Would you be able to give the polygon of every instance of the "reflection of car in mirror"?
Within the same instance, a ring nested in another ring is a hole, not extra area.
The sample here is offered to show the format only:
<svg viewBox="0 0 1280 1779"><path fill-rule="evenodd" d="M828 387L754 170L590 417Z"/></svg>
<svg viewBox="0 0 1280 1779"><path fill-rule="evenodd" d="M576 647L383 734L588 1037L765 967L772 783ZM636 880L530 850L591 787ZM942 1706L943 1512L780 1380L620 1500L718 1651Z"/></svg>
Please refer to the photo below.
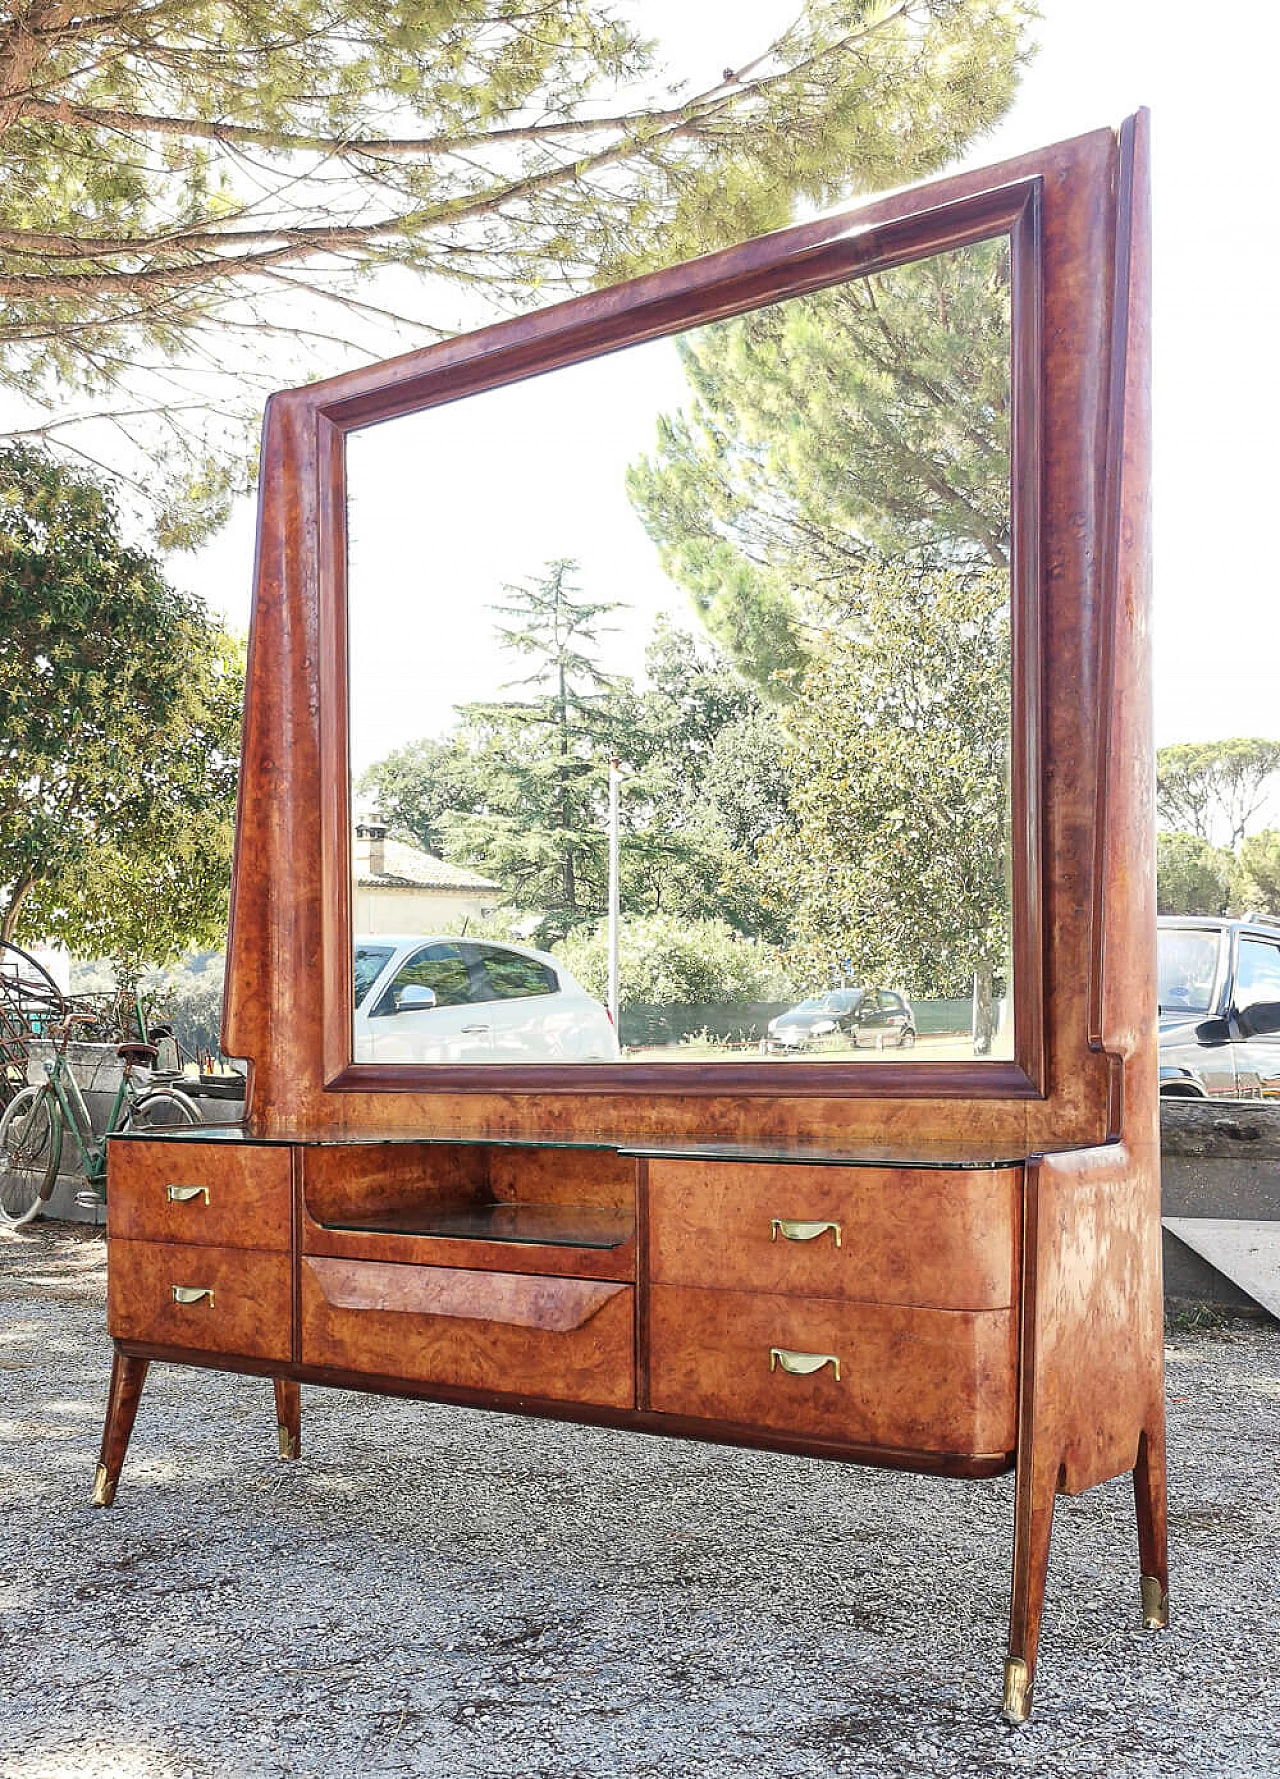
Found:
<svg viewBox="0 0 1280 1779"><path fill-rule="evenodd" d="M810 997L769 1021L766 1047L790 1050L804 1049L822 1039L844 1036L853 1046L890 1044L905 1049L914 1044L916 1036L914 1011L902 995L890 990L851 987L836 989Z"/></svg>
<svg viewBox="0 0 1280 1779"><path fill-rule="evenodd" d="M618 1041L607 1011L552 956L524 947L443 935L377 936L356 939L354 949L354 1061L359 1062L550 1062L613 1061L619 1057Z"/></svg>
<svg viewBox="0 0 1280 1779"><path fill-rule="evenodd" d="M1280 1098L1280 926L1268 922L1167 915L1158 922L1160 1093L1165 1097Z"/></svg>

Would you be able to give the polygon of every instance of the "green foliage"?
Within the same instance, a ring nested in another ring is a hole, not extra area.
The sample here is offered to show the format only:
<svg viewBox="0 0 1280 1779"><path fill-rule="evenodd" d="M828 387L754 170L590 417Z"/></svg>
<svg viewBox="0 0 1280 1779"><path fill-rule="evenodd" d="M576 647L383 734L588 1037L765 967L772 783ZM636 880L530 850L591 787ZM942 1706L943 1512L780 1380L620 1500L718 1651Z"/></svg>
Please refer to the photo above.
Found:
<svg viewBox="0 0 1280 1779"><path fill-rule="evenodd" d="M520 699L467 705L461 711L473 785L469 808L454 807L439 819L449 857L464 861L502 885L509 901L541 915L535 942L545 944L603 906L608 842L599 816L611 749L600 714L608 682L595 663L598 634L613 605L583 600L570 580L578 565L563 558L548 564L543 578L506 588L510 600L494 608L513 620L497 630L504 647L531 663L532 673L511 687L527 694Z"/></svg>
<svg viewBox="0 0 1280 1779"><path fill-rule="evenodd" d="M1280 918L1280 830L1264 829L1246 838L1240 847L1236 863L1236 903L1242 911Z"/></svg>
<svg viewBox="0 0 1280 1779"><path fill-rule="evenodd" d="M620 1006L718 1003L786 999L793 990L777 952L763 942L741 936L724 919L689 920L666 913L622 917L619 930ZM607 925L578 928L555 948L556 954L591 994L603 1000L608 992Z"/></svg>
<svg viewBox="0 0 1280 1779"><path fill-rule="evenodd" d="M671 90L646 40L599 0L344 0L123 0L89 10L31 1L0 19L0 117L7 177L0 191L0 382L42 407L49 430L67 424L66 387L96 399L122 385L130 396L108 404L118 426L172 478L161 499L175 540L215 518L224 496L207 442L211 372L223 411L257 407L266 377L260 346L309 336L299 371L337 366L346 345L368 359L371 326L387 318L386 292L367 290L369 275L388 267L417 271L436 313L407 316L397 347L453 330L462 302L532 302L706 250L787 222L797 197L814 204L919 178L943 166L1004 115L1017 83L1032 6L1022 0L807 0L793 26L746 65L699 91Z"/></svg>
<svg viewBox="0 0 1280 1779"><path fill-rule="evenodd" d="M974 991L976 1050L989 1047L993 981L1008 957L1010 418L1010 274L1007 242L994 239L702 328L682 349L693 398L687 410L660 421L657 453L632 467L627 487L671 577L685 587L704 622L738 668L784 708L788 741L778 766L790 795L745 873L789 937L794 970L810 980L897 983L922 996Z"/></svg>
<svg viewBox="0 0 1280 1779"><path fill-rule="evenodd" d="M1005 568L1009 551L1010 286L1007 242L992 240L702 328L681 349L694 400L686 412L660 420L658 450L632 467L627 486L670 576L686 588L704 622L738 666L778 698L809 658L814 630L855 615L849 600L865 566L888 557L943 570L985 563Z"/></svg>
<svg viewBox="0 0 1280 1779"><path fill-rule="evenodd" d="M482 794L475 782L472 758L459 737L441 741L422 738L394 751L368 769L358 780L356 790L374 803L395 837L402 839L438 857L444 855L445 843L444 818L453 811L467 811Z"/></svg>
<svg viewBox="0 0 1280 1779"><path fill-rule="evenodd" d="M85 952L161 962L190 944L214 938L225 917L236 783L243 676L242 650L210 621L201 603L170 588L152 558L122 542L112 497L90 476L59 466L45 454L17 444L0 453L0 932L60 940Z"/></svg>
<svg viewBox="0 0 1280 1779"><path fill-rule="evenodd" d="M1232 901L1232 888L1235 877L1235 860L1230 850L1216 847L1196 833L1162 832L1157 835L1157 905L1159 914L1226 915Z"/></svg>
<svg viewBox="0 0 1280 1779"><path fill-rule="evenodd" d="M225 959L222 955L185 957L169 967L149 972L143 977L142 988L154 1005L154 1017L171 1023L184 1053L193 1058L198 1050L219 1051L224 982Z"/></svg>
<svg viewBox="0 0 1280 1779"><path fill-rule="evenodd" d="M1211 841L1216 831L1226 833L1229 845L1235 849L1247 833L1249 822L1264 805L1275 774L1280 770L1280 741L1257 738L1236 738L1217 742L1176 744L1157 750L1157 807L1161 821L1170 829L1189 832Z"/></svg>
<svg viewBox="0 0 1280 1779"><path fill-rule="evenodd" d="M740 932L777 940L786 923L765 904L752 865L761 838L787 816L788 796L781 729L776 716L710 644L660 623L646 655L647 686L623 676L605 680L592 665L591 638L609 608L575 599L562 562L541 582L517 590L519 602L540 602L548 589L561 608L562 637L549 630L530 654L535 666L533 697L466 706L459 729L443 739L413 742L372 766L359 783L395 831L424 848L494 877L506 890L505 920L518 920L520 910L540 912L544 939L604 913L607 885L607 761L616 754L624 770L620 803L622 907L630 914L676 914L691 920L724 917Z"/></svg>
<svg viewBox="0 0 1280 1779"><path fill-rule="evenodd" d="M680 914L694 920L725 916L738 931L777 940L782 933L778 915L766 906L752 868L757 844L786 814L789 786L782 760L782 731L776 716L711 644L660 624L646 655L647 690L638 693L628 684L612 688L606 710L612 742L626 769L621 799L621 900L629 912Z"/></svg>
<svg viewBox="0 0 1280 1779"><path fill-rule="evenodd" d="M761 848L761 865L776 903L792 912L794 972L818 984L838 979L895 984L920 997L962 994L976 973L990 978L1004 964L1010 943L1008 873L1010 660L1007 576L995 571L963 576L882 564L863 575L857 592L864 619L857 633L829 632L788 713L792 825L775 831Z"/></svg>

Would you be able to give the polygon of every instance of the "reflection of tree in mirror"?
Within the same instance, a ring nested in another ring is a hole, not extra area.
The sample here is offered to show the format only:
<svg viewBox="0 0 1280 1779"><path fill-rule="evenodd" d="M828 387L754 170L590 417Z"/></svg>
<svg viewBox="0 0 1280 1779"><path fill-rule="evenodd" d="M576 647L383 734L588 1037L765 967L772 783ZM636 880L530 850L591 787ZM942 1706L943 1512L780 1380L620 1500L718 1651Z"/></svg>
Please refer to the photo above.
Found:
<svg viewBox="0 0 1280 1779"><path fill-rule="evenodd" d="M445 852L444 818L450 811L471 809L474 795L471 755L457 736L442 740L421 738L393 751L362 774L354 787L363 799L373 804L395 835L438 857Z"/></svg>
<svg viewBox="0 0 1280 1779"><path fill-rule="evenodd" d="M788 716L787 766L792 787L792 824L776 830L762 847L760 863L778 905L791 911L794 952L816 984L844 975L855 982L903 985L913 996L955 995L974 982L974 1052L987 1054L993 1037L993 983L1010 945L1008 884L1009 612L1006 576L997 571L963 575L879 564L861 579L859 626L825 634L822 651L799 683Z"/></svg>
<svg viewBox="0 0 1280 1779"><path fill-rule="evenodd" d="M622 810L621 904L636 915L666 913L691 920L728 919L741 934L778 940L785 936L785 921L765 905L753 867L756 844L786 815L789 786L782 760L782 732L775 714L711 644L660 623L645 656L647 688L620 681L609 698L610 733L627 775Z"/></svg>
<svg viewBox="0 0 1280 1779"><path fill-rule="evenodd" d="M1241 908L1274 920L1280 918L1280 830L1265 829L1243 840L1236 863L1236 882L1238 902Z"/></svg>
<svg viewBox="0 0 1280 1779"><path fill-rule="evenodd" d="M1007 566L1009 554L1010 282L1008 242L1000 237L700 328L680 344L694 399L686 412L660 419L658 449L629 472L629 490L669 574L687 590L705 623L737 665L779 695L779 671L800 667L817 627L848 613L866 564L884 555L929 567Z"/></svg>
<svg viewBox="0 0 1280 1779"><path fill-rule="evenodd" d="M501 882L509 898L539 915L538 940L558 937L603 904L607 841L598 816L610 751L603 709L611 681L596 663L603 621L619 604L582 599L572 581L578 564L566 558L548 563L543 577L503 588L510 597L492 608L512 621L496 628L501 646L530 665L533 671L502 689L524 691L523 698L461 706L462 736L471 760L472 792L469 809L455 806L439 817L448 852Z"/></svg>
<svg viewBox="0 0 1280 1779"><path fill-rule="evenodd" d="M1008 827L1011 306L1009 244L1003 236L697 329L680 346L693 397L686 411L660 420L657 450L631 467L628 490L665 564L736 666L786 709L787 743L778 767L788 783L788 805L761 844L751 879L817 985L842 977L906 987L914 996L952 995L973 981L975 1048L985 1054L992 1038L992 984L1009 948Z"/></svg>
<svg viewBox="0 0 1280 1779"><path fill-rule="evenodd" d="M1236 874L1236 861L1231 849L1216 847L1199 835L1182 830L1157 834L1157 913L1162 914L1190 914L1223 917L1231 905L1233 884Z"/></svg>
<svg viewBox="0 0 1280 1779"><path fill-rule="evenodd" d="M776 952L762 942L745 938L723 919L648 914L623 916L620 937L620 1001L623 1006L760 1002L786 998L795 991ZM603 1000L607 994L608 972L607 935L603 925L575 930L556 951L586 990Z"/></svg>
<svg viewBox="0 0 1280 1779"><path fill-rule="evenodd" d="M659 623L645 656L645 682L600 674L594 665L595 618L576 620L572 647L590 672L565 666L564 723L560 722L560 675L554 626L540 657L524 649L535 670L535 698L464 706L455 732L397 749L363 775L357 789L376 802L395 835L501 881L510 936L533 931L546 940L604 915L606 891L607 760L615 754L623 764L621 905L628 914L726 920L742 935L785 938L786 919L765 906L753 865L756 843L787 815L788 793L778 718L710 643ZM562 573L556 598L586 612ZM564 854L573 851L573 905L567 904Z"/></svg>

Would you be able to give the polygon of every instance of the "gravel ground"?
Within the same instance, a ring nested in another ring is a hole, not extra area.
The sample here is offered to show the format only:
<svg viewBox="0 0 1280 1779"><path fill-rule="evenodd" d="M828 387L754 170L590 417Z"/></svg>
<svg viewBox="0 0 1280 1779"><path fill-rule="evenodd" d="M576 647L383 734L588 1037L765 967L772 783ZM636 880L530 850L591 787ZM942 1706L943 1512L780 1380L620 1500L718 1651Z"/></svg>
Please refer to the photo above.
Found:
<svg viewBox="0 0 1280 1779"><path fill-rule="evenodd" d="M14 1779L274 1779L278 1775L603 1779L711 1775L719 1779L827 1779L831 1775L1277 1775L1280 1771L1276 1612L1280 1551L1280 1327L1245 1323L1169 1335L1173 1628L1161 1635L1141 1632L1131 1497L1123 1480L1059 1505L1034 1719L1020 1730L998 1719L1012 1507L1011 1481L953 1483L342 1393L304 1389L304 1461L279 1463L268 1383L165 1366L152 1369L114 1511L88 1507L109 1369L101 1234L62 1225L0 1240L0 1775Z"/></svg>

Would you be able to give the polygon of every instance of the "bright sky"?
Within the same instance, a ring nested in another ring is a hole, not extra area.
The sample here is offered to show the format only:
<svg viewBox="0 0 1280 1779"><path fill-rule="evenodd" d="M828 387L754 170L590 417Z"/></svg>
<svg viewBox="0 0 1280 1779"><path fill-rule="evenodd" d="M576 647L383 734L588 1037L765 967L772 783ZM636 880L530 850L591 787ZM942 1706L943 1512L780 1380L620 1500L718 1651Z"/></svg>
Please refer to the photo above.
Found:
<svg viewBox="0 0 1280 1779"><path fill-rule="evenodd" d="M1269 520L1278 464L1274 433L1280 406L1280 361L1273 344L1278 256L1273 234L1274 71L1280 56L1280 11L1271 0L1241 0L1218 16L1180 0L1042 0L1041 49L1006 123L968 157L975 166L1118 120L1142 104L1152 108L1155 248L1154 338L1157 742L1280 733L1277 703L1278 577ZM671 69L702 82L746 57L792 9L792 0L635 0L644 24L663 42ZM175 562L174 575L204 592L236 622L245 621L252 565L253 515L248 508L198 559ZM495 550L493 506L481 501L473 525L477 546Z"/></svg>
<svg viewBox="0 0 1280 1779"><path fill-rule="evenodd" d="M398 745L452 728L454 707L466 701L531 695L502 689L528 677L531 665L494 648L495 627L520 623L492 608L508 599L502 588L541 578L549 562L567 557L580 565L567 584L583 599L627 608L601 618L598 661L606 671L639 675L655 615L664 610L692 629L683 594L671 586L625 492L625 469L653 444L656 413L679 408L688 391L673 344L655 342L362 431L348 438L351 761L357 774Z"/></svg>

